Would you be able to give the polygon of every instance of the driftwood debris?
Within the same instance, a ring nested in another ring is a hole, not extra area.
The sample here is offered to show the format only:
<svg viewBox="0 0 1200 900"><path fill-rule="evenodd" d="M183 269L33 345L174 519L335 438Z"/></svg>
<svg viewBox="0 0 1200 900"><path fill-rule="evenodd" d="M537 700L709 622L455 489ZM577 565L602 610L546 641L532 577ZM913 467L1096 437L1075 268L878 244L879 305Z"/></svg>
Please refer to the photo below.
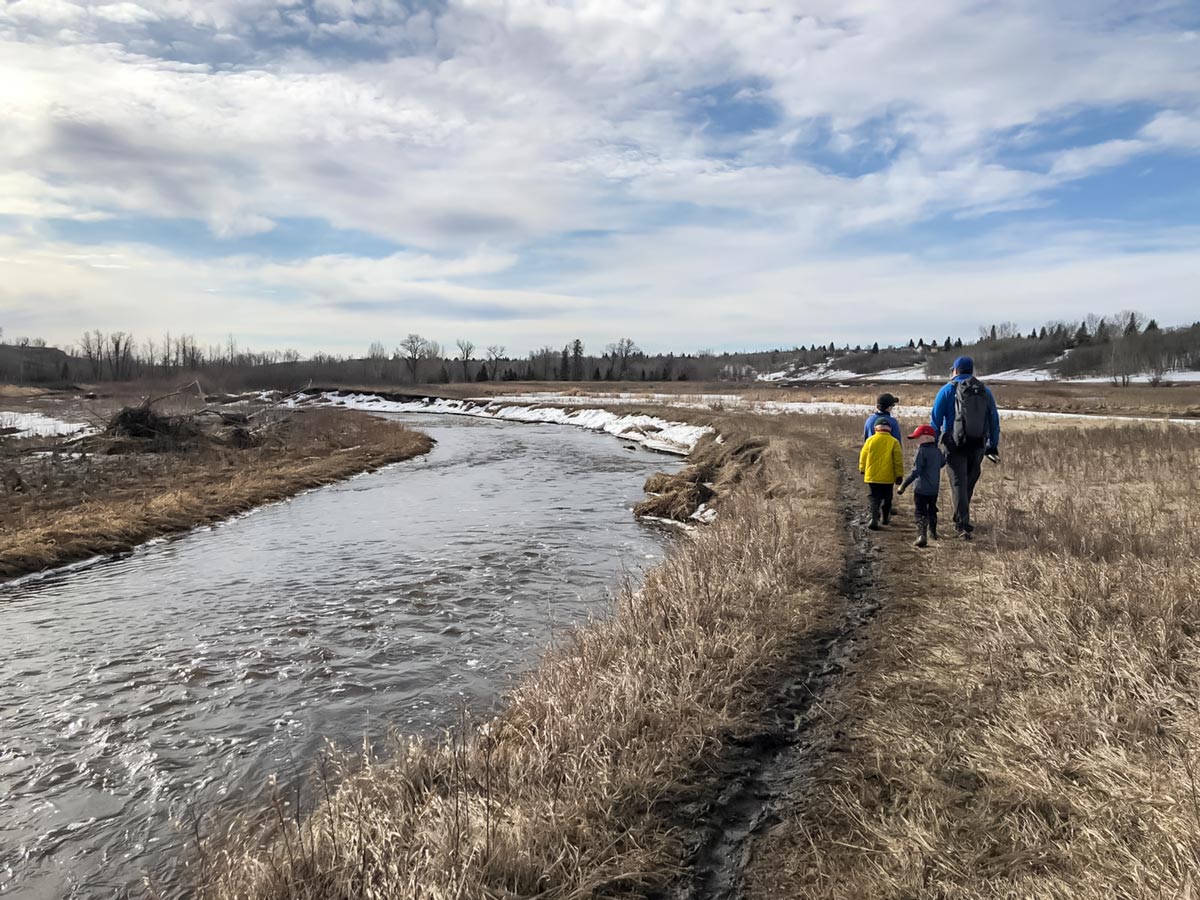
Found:
<svg viewBox="0 0 1200 900"><path fill-rule="evenodd" d="M125 407L115 413L98 433L80 439L81 448L102 453L153 452L172 452L211 447L223 447L244 450L282 437L280 433L290 420L290 414L265 416L266 409L252 413L224 410L205 406L197 411L171 414L158 411L155 406L166 400L186 394L194 388L202 404L208 400L197 381L180 389L157 397L147 397L138 405Z"/></svg>

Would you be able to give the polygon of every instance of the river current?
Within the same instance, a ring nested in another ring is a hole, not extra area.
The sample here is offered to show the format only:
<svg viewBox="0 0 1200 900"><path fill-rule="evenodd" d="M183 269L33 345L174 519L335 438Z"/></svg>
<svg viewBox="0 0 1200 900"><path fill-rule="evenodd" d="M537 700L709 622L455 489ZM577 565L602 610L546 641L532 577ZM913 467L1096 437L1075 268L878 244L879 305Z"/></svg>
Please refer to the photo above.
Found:
<svg viewBox="0 0 1200 900"><path fill-rule="evenodd" d="M379 741L389 728L426 734L452 723L462 708L485 713L559 631L605 610L624 575L635 575L662 556L669 535L632 519L644 476L679 463L606 436L557 425L522 425L447 416L405 416L404 421L439 441L431 454L264 508L221 525L145 546L126 556L0 587L0 894L24 900L139 897L144 873L171 889L192 815L251 803L273 772L287 782L309 773L326 739L343 746Z"/></svg>

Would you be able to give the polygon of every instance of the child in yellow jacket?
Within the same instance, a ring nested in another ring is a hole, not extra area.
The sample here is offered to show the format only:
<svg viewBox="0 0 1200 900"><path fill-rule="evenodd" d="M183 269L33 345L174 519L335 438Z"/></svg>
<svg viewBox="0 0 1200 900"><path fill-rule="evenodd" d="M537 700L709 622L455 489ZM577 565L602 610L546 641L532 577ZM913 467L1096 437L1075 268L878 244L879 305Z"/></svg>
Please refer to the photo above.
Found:
<svg viewBox="0 0 1200 900"><path fill-rule="evenodd" d="M899 440L891 434L891 425L881 419L875 423L874 433L864 444L860 452L859 468L869 489L870 495L870 522L868 526L871 530L879 530L882 513L882 525L889 525L892 508L894 486L901 484L904 476L904 466L902 449Z"/></svg>

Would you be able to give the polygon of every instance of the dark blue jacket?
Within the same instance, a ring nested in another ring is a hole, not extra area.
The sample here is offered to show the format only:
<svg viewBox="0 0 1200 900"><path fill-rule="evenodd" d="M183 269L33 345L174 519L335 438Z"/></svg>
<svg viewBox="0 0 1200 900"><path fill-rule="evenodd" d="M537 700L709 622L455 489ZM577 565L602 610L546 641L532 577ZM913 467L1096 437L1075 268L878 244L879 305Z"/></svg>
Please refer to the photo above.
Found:
<svg viewBox="0 0 1200 900"><path fill-rule="evenodd" d="M902 487L906 488L915 481L915 493L928 496L937 496L939 492L941 476L941 470L945 464L945 458L941 451L936 444L922 444L918 449L911 472L903 482Z"/></svg>
<svg viewBox="0 0 1200 900"><path fill-rule="evenodd" d="M876 411L866 419L863 438L864 442L870 438L874 433L874 428L877 421L881 419L889 424L891 428L891 435L901 441L903 437L900 432L900 426L898 422L895 418L888 414Z"/></svg>
<svg viewBox="0 0 1200 900"><path fill-rule="evenodd" d="M938 392L932 407L931 424L938 433L940 439L942 435L948 434L952 435L955 417L955 393L957 383L969 379L973 375L957 375ZM998 448L1000 437L1000 424L997 406L991 391L985 386L989 404L989 419L988 432L984 440L984 445Z"/></svg>

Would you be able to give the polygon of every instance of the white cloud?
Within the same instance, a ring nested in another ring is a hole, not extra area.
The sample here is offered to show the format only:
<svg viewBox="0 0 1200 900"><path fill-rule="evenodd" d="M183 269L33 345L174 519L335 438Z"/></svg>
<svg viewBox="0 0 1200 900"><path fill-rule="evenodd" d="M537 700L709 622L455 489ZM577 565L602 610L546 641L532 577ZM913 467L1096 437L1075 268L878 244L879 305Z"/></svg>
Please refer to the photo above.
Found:
<svg viewBox="0 0 1200 900"><path fill-rule="evenodd" d="M483 322L481 304L495 302L500 316L547 311L523 333L572 327L597 298L616 298L669 331L692 299L724 322L723 304L779 313L804 293L785 293L787 278L822 280L837 269L858 285L887 255L843 263L838 246L848 238L902 228L936 216L978 217L1047 204L1053 189L1166 147L1185 153L1199 149L1200 44L1162 15L1135 16L1089 3L833 0L747 5L737 0L452 0L437 14L386 0L144 0L101 3L19 0L0 7L0 213L25 221L141 217L195 219L231 243L300 217L369 233L414 249L381 261L324 255L292 265L246 260L203 264L132 246L121 251L232 296L258 297L256 284L269 278L322 306L340 293L358 310L321 319L312 339L351 329L397 287L454 301L447 307ZM1105 135L1094 143L1021 157L1021 133L1049 135L1074 112L1122 109L1131 103L1158 111L1140 133ZM33 243L22 250L38 263L41 282L7 294L9 303L39 290L66 297L111 289L76 261L52 265L56 243ZM625 235L567 256L565 234L607 230ZM160 287L136 261L121 277L133 297ZM739 104L770 113L756 132L732 129ZM533 248L540 252L537 277L523 275ZM675 244L685 234L703 253Z"/></svg>

